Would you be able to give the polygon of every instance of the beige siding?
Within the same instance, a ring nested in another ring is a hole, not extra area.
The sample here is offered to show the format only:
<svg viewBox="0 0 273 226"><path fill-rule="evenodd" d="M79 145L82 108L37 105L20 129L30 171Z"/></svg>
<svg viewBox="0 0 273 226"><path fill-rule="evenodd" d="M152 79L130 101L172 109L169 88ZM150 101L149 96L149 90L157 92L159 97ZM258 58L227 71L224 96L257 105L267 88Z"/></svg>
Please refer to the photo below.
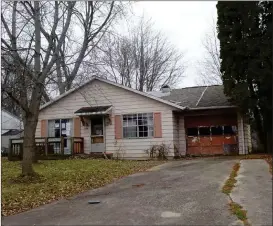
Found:
<svg viewBox="0 0 273 226"><path fill-rule="evenodd" d="M173 115L173 134L174 148L176 149L175 151L179 152L179 116L174 114Z"/></svg>
<svg viewBox="0 0 273 226"><path fill-rule="evenodd" d="M106 126L106 152L116 152L116 150L121 150L123 156L129 158L146 158L148 155L143 151L155 144L165 143L171 147L171 151L173 156L173 144L174 130L173 125L174 123L172 111L175 108L156 101L134 93L106 83L95 80L95 81L79 90L63 98L52 105L44 109L40 112L38 125L36 132L36 136L40 136L40 119L72 118L75 117L74 112L82 107L105 105L113 105L112 114L112 123ZM162 112L162 138L140 139L122 139L116 140L114 132L114 121L113 119L114 115L119 115L133 113L148 113L151 112ZM91 150L90 139L90 123L88 127L81 127L81 135L84 139L85 152L89 154Z"/></svg>
<svg viewBox="0 0 273 226"><path fill-rule="evenodd" d="M180 115L179 118L179 151L182 156L186 155L186 142L184 120L184 116Z"/></svg>

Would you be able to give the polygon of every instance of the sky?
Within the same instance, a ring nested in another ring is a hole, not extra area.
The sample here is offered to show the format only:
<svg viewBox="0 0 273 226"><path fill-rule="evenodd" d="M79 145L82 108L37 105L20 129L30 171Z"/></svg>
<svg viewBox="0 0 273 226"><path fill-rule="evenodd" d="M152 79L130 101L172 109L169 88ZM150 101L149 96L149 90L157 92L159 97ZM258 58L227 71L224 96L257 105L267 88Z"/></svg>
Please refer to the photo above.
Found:
<svg viewBox="0 0 273 226"><path fill-rule="evenodd" d="M198 72L196 68L198 60L201 60L204 55L204 50L202 46L202 39L204 39L205 33L211 30L212 18L217 18L217 12L216 7L217 1L145 1L141 1L134 3L133 10L136 16L142 16L143 12L145 17L152 19L156 28L162 31L177 48L181 49L181 51L185 52L185 59L187 62L187 69L185 73L185 77L179 81L178 87L188 87L197 85L195 82L198 77Z"/></svg>

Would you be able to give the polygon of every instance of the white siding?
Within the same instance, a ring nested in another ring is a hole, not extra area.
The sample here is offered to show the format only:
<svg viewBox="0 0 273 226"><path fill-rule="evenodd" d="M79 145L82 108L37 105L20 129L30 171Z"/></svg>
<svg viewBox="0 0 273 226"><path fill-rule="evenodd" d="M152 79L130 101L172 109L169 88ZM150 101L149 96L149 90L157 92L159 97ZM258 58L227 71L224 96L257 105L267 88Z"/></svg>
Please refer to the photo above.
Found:
<svg viewBox="0 0 273 226"><path fill-rule="evenodd" d="M246 119L238 113L237 115L238 125L238 138L239 154L247 154L252 151L251 133L250 126Z"/></svg>
<svg viewBox="0 0 273 226"><path fill-rule="evenodd" d="M252 151L252 147L251 134L251 130L249 122L248 122L247 118L244 118L244 138L245 146L247 153L251 153Z"/></svg>
<svg viewBox="0 0 273 226"><path fill-rule="evenodd" d="M21 130L23 128L23 124L22 123L19 119L8 112L4 110L1 110L1 134L2 134L12 129L16 129Z"/></svg>
<svg viewBox="0 0 273 226"><path fill-rule="evenodd" d="M115 153L117 149L121 149L125 158L146 158L149 156L143 151L146 150L155 144L165 143L171 147L171 151L173 156L173 143L174 131L173 124L174 124L172 111L175 108L156 101L134 93L112 85L96 80L94 82L63 98L40 112L38 126L37 124L36 136L40 136L40 119L72 118L75 117L74 112L82 107L111 105L113 106L112 113L112 123L106 126L106 151ZM148 113L151 112L161 112L162 116L162 138L140 139L115 139L114 128L114 115L118 115L134 113ZM81 136L84 140L85 153L90 153L91 149L90 140L90 123L88 127L81 126Z"/></svg>

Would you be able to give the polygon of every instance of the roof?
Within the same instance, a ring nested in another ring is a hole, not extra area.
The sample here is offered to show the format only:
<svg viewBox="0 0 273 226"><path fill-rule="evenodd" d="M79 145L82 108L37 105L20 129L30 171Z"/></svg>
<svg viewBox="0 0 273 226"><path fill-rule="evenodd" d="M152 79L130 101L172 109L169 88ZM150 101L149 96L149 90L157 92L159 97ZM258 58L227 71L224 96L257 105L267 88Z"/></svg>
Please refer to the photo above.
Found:
<svg viewBox="0 0 273 226"><path fill-rule="evenodd" d="M1 111L6 113L12 117L19 120L20 121L21 120L20 117L19 117L14 114L3 108L2 107Z"/></svg>
<svg viewBox="0 0 273 226"><path fill-rule="evenodd" d="M10 136L19 134L24 131L22 130L12 129L0 135L3 136Z"/></svg>
<svg viewBox="0 0 273 226"><path fill-rule="evenodd" d="M145 97L152 99L170 106L174 107L178 109L182 110L186 109L184 107L173 103L155 96L139 91L129 87L118 84L109 80L93 76L90 80L82 85L68 91L54 99L41 106L40 109L41 110L49 106L65 97L78 90L89 84L94 81L97 80L111 85L124 89Z"/></svg>
<svg viewBox="0 0 273 226"><path fill-rule="evenodd" d="M204 86L190 87L179 89L174 89L166 96L162 96L161 98L165 100L173 101L182 106L190 108L198 108L229 107L235 107L228 100L228 98L224 93L223 85L214 85L212 86Z"/></svg>
<svg viewBox="0 0 273 226"><path fill-rule="evenodd" d="M97 106L95 107L83 107L79 109L74 113L77 115L97 115L106 114L111 110L112 106Z"/></svg>

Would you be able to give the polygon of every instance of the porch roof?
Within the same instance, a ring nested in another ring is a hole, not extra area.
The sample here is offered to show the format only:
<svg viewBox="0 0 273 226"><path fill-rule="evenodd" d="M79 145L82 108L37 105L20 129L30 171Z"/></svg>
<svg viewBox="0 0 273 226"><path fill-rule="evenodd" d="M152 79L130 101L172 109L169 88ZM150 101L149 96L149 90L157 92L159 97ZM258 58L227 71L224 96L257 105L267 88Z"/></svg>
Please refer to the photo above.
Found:
<svg viewBox="0 0 273 226"><path fill-rule="evenodd" d="M109 112L112 108L112 106L96 106L92 107L83 107L79 109L75 112L73 113L79 116L86 115L104 115L109 113Z"/></svg>

